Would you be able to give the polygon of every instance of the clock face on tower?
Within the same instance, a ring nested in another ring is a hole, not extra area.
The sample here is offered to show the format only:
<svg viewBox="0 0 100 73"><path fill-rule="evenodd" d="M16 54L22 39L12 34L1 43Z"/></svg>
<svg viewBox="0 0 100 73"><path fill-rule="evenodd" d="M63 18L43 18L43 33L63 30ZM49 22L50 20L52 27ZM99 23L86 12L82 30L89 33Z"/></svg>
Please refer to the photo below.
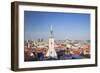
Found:
<svg viewBox="0 0 100 73"><path fill-rule="evenodd" d="M52 41L51 44L52 46Z"/></svg>

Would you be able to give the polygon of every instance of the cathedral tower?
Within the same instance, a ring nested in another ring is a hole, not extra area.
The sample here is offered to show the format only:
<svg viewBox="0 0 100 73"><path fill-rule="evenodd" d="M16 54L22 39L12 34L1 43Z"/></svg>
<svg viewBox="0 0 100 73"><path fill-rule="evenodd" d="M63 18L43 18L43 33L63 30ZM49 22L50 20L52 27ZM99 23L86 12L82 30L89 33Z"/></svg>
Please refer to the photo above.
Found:
<svg viewBox="0 0 100 73"><path fill-rule="evenodd" d="M54 37L53 33L52 26L51 26L49 38L49 48L47 53L46 56L49 57L53 58L57 58L57 54L54 48Z"/></svg>

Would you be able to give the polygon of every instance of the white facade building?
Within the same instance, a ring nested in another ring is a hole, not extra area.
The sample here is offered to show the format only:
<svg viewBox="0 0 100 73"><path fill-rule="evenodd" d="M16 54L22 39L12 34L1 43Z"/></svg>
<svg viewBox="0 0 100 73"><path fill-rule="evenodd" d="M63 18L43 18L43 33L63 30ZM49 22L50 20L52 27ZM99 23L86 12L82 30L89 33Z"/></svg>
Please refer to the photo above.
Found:
<svg viewBox="0 0 100 73"><path fill-rule="evenodd" d="M51 26L49 39L49 48L47 53L46 56L47 57L57 58L57 54L54 48L54 37L53 33L52 26Z"/></svg>

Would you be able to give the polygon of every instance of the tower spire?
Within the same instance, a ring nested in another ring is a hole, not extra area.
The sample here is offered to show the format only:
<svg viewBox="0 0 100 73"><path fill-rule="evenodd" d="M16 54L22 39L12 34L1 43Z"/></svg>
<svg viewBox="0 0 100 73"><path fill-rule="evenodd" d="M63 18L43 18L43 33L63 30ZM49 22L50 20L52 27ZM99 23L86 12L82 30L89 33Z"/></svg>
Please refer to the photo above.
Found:
<svg viewBox="0 0 100 73"><path fill-rule="evenodd" d="M51 24L50 31L50 37L53 38L53 29Z"/></svg>
<svg viewBox="0 0 100 73"><path fill-rule="evenodd" d="M53 33L52 24L50 28L50 32L49 43L49 47L48 51L46 55L48 57L57 58L57 54L55 49L54 48L54 40Z"/></svg>
<svg viewBox="0 0 100 73"><path fill-rule="evenodd" d="M51 32L52 30L52 24L51 26Z"/></svg>

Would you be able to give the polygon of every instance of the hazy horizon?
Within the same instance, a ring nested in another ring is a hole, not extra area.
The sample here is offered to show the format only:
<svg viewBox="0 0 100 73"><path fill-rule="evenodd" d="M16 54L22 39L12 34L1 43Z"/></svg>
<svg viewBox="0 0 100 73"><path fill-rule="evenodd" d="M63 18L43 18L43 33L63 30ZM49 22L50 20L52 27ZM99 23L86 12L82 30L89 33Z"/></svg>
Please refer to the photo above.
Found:
<svg viewBox="0 0 100 73"><path fill-rule="evenodd" d="M53 12L47 12L31 11L24 11L24 39L27 40L37 40L39 38L48 39L49 37L50 27L52 24L54 35L55 40L62 40L66 39L79 40L90 40L90 14L85 14L73 13L69 13Z"/></svg>

